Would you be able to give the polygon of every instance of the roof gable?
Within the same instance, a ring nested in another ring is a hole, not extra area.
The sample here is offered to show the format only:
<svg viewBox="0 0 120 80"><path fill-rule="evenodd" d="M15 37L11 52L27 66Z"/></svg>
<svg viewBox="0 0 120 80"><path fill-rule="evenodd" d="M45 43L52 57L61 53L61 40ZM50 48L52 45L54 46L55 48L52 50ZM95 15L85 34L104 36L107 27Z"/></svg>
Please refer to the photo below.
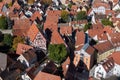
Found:
<svg viewBox="0 0 120 80"><path fill-rule="evenodd" d="M58 32L59 31L53 31L52 34L51 38L51 42L49 43L54 44L63 44L61 43L65 44L64 40L62 38Z"/></svg>
<svg viewBox="0 0 120 80"><path fill-rule="evenodd" d="M20 55L28 50L34 48L31 46L27 45L19 43L18 42L17 51L16 49L16 54L19 54Z"/></svg>
<svg viewBox="0 0 120 80"><path fill-rule="evenodd" d="M34 40L37 35L39 31L39 30L35 24L33 23L31 27L30 28L27 33L27 37L32 41L34 41Z"/></svg>

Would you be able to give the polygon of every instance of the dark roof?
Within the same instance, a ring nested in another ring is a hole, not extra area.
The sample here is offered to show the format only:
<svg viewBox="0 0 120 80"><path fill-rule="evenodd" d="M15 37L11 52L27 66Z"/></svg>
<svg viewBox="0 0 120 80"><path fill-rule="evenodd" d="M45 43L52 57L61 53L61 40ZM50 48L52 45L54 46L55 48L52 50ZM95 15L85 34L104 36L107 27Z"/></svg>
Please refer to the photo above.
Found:
<svg viewBox="0 0 120 80"><path fill-rule="evenodd" d="M47 64L42 71L47 73L54 74L57 70L57 68L53 61L51 61L48 63Z"/></svg>
<svg viewBox="0 0 120 80"><path fill-rule="evenodd" d="M18 69L17 69L13 71L8 72L10 71L7 70L3 71L0 75L3 80L16 80L20 75L21 71Z"/></svg>
<svg viewBox="0 0 120 80"><path fill-rule="evenodd" d="M26 59L29 63L30 62L35 58L37 57L34 50L33 49L29 49L29 50L22 54Z"/></svg>

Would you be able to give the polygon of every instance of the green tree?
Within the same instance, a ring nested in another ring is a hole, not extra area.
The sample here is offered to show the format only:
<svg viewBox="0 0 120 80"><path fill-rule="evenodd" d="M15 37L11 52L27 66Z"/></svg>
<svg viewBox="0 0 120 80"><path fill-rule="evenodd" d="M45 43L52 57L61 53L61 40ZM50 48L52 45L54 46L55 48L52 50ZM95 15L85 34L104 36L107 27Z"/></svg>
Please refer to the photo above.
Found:
<svg viewBox="0 0 120 80"><path fill-rule="evenodd" d="M89 28L93 25L91 23L87 23L84 27L84 32L85 32L89 29L91 29Z"/></svg>
<svg viewBox="0 0 120 80"><path fill-rule="evenodd" d="M61 13L61 19L65 22L67 22L69 19L69 13L67 11L63 10Z"/></svg>
<svg viewBox="0 0 120 80"><path fill-rule="evenodd" d="M4 36L3 43L8 46L11 47L12 47L12 45L13 37L9 34L4 34Z"/></svg>
<svg viewBox="0 0 120 80"><path fill-rule="evenodd" d="M52 4L52 0L42 0L42 1L45 5L49 5Z"/></svg>
<svg viewBox="0 0 120 80"><path fill-rule="evenodd" d="M1 16L0 19L0 29L7 29L7 21L5 16Z"/></svg>
<svg viewBox="0 0 120 80"><path fill-rule="evenodd" d="M85 11L80 11L79 13L78 11L76 18L77 16L77 20L82 20L87 19L87 15Z"/></svg>
<svg viewBox="0 0 120 80"><path fill-rule="evenodd" d="M48 50L49 56L48 54L49 59L50 59L56 62L56 63L60 63L65 59L67 55L67 51L65 45L63 44L51 44L48 46Z"/></svg>
<svg viewBox="0 0 120 80"><path fill-rule="evenodd" d="M71 2L69 5L68 3L68 8L71 8L72 6Z"/></svg>
<svg viewBox="0 0 120 80"><path fill-rule="evenodd" d="M13 45L12 46L13 50L16 50L18 43L24 43L25 39L19 36L18 36L14 38L13 41Z"/></svg>
<svg viewBox="0 0 120 80"><path fill-rule="evenodd" d="M101 21L103 25L107 26L111 26L112 27L113 26L113 22L111 21L108 20L110 19L102 19Z"/></svg>

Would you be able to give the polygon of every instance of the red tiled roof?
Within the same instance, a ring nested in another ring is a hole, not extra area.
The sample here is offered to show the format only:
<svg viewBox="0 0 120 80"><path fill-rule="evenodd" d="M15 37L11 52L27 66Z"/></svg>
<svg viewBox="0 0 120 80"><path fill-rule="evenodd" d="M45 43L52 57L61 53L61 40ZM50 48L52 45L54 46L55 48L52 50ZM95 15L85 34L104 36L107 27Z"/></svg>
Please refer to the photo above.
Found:
<svg viewBox="0 0 120 80"><path fill-rule="evenodd" d="M83 31L79 32L78 30L76 33L76 39L75 46L79 46L84 44L85 42L85 35Z"/></svg>
<svg viewBox="0 0 120 80"><path fill-rule="evenodd" d="M62 38L58 32L59 31L53 31L52 34L51 38L51 42L49 43L54 44L63 44L61 43L65 44L64 40Z"/></svg>
<svg viewBox="0 0 120 80"><path fill-rule="evenodd" d="M63 64L62 65L64 77L66 75L68 68L70 64L70 59L69 56Z"/></svg>
<svg viewBox="0 0 120 80"><path fill-rule="evenodd" d="M14 21L13 31L13 35L21 36L25 36L27 33L27 32L29 29L31 25L30 21L28 20L30 19L19 19Z"/></svg>
<svg viewBox="0 0 120 80"><path fill-rule="evenodd" d="M19 10L20 8L20 6L17 1L15 1L12 7L12 10L15 8Z"/></svg>
<svg viewBox="0 0 120 80"><path fill-rule="evenodd" d="M114 66L114 62L113 58L108 58L102 65L106 72L108 72L112 69L113 69Z"/></svg>
<svg viewBox="0 0 120 80"><path fill-rule="evenodd" d="M90 37L95 37L97 34L98 40L108 40L108 38L106 34L107 33L102 30L104 29L90 29L89 28L88 33Z"/></svg>
<svg viewBox="0 0 120 80"><path fill-rule="evenodd" d="M93 8L98 8L102 6L106 8L106 9L110 9L110 8L109 4L100 2L101 3L95 3L93 4Z"/></svg>
<svg viewBox="0 0 120 80"><path fill-rule="evenodd" d="M70 26L61 26L60 29L60 33L63 35L71 35L72 33L72 27Z"/></svg>
<svg viewBox="0 0 120 80"><path fill-rule="evenodd" d="M10 19L14 20L15 19L19 18L19 16L18 12L14 13L13 11L10 11L9 14Z"/></svg>
<svg viewBox="0 0 120 80"><path fill-rule="evenodd" d="M115 18L115 17L111 19L113 23L117 23L115 22L120 21L120 18Z"/></svg>
<svg viewBox="0 0 120 80"><path fill-rule="evenodd" d="M113 52L108 58L112 57L115 63L119 64L120 66L120 51L116 51L118 52Z"/></svg>
<svg viewBox="0 0 120 80"><path fill-rule="evenodd" d="M33 23L31 27L30 28L27 33L27 37L29 37L31 41L34 41L35 38L39 31L39 30L35 24Z"/></svg>
<svg viewBox="0 0 120 80"><path fill-rule="evenodd" d="M107 41L105 42L94 45L96 46L93 47L97 49L99 54L101 54L105 52L114 48L111 42L109 41Z"/></svg>
<svg viewBox="0 0 120 80"><path fill-rule="evenodd" d="M106 33L110 34L115 32L115 30L109 26L105 26L103 30L103 32L108 32Z"/></svg>
<svg viewBox="0 0 120 80"><path fill-rule="evenodd" d="M92 24L92 28L95 29L103 29L105 27L102 25L103 24L97 21L97 23L96 24Z"/></svg>
<svg viewBox="0 0 120 80"><path fill-rule="evenodd" d="M83 44L81 45L80 45L77 47L75 47L75 51L81 50L81 48L85 45Z"/></svg>
<svg viewBox="0 0 120 80"><path fill-rule="evenodd" d="M47 13L47 15L52 16L60 16L61 15L61 11L59 10L48 10Z"/></svg>
<svg viewBox="0 0 120 80"><path fill-rule="evenodd" d="M1 12L4 5L4 2L0 2L0 12Z"/></svg>
<svg viewBox="0 0 120 80"><path fill-rule="evenodd" d="M30 19L33 21L35 21L36 18L39 18L39 20L42 16L39 11L38 11L34 12L34 13L31 17Z"/></svg>
<svg viewBox="0 0 120 80"><path fill-rule="evenodd" d="M23 44L19 43L18 43L17 47L16 54L19 54L20 55L28 50L34 48L31 46Z"/></svg>
<svg viewBox="0 0 120 80"><path fill-rule="evenodd" d="M51 74L43 72L39 72L34 79L35 80L61 80L60 76L58 76Z"/></svg>
<svg viewBox="0 0 120 80"><path fill-rule="evenodd" d="M91 55L94 54L95 50L92 46L88 46L88 47L85 51L89 54Z"/></svg>
<svg viewBox="0 0 120 80"><path fill-rule="evenodd" d="M114 16L115 15L115 11L111 10L106 10L106 15L110 15Z"/></svg>
<svg viewBox="0 0 120 80"><path fill-rule="evenodd" d="M52 22L48 21L44 23L44 30L49 29L49 30L54 31L54 30L57 31L58 30L58 26L57 23Z"/></svg>

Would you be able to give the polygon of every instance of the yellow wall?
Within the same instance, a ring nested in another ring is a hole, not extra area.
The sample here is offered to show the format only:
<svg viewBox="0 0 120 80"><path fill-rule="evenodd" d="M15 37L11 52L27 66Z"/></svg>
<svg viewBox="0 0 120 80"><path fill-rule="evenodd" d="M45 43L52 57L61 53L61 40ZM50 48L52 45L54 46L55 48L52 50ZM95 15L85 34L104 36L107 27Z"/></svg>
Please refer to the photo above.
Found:
<svg viewBox="0 0 120 80"><path fill-rule="evenodd" d="M108 51L103 53L102 53L100 56L98 52L98 55L97 62L101 62L99 61L106 59L113 51L114 53L114 49L112 49Z"/></svg>

